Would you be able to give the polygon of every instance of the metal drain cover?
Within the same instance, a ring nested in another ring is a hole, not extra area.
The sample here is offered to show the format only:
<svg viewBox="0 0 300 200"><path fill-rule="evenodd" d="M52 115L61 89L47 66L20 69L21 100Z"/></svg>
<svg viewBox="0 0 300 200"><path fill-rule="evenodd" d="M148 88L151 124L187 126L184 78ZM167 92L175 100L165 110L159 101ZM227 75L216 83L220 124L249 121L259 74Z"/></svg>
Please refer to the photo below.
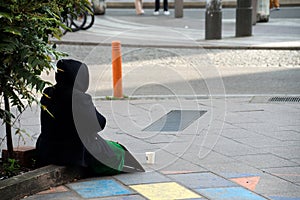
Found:
<svg viewBox="0 0 300 200"><path fill-rule="evenodd" d="M273 97L267 96L254 96L250 101L250 103L274 103L278 104L287 103L300 103L300 96L271 96Z"/></svg>
<svg viewBox="0 0 300 200"><path fill-rule="evenodd" d="M272 97L267 101L272 102L288 102L299 103L300 101L300 97Z"/></svg>
<svg viewBox="0 0 300 200"><path fill-rule="evenodd" d="M142 130L145 131L159 131L166 132L181 131L183 130L203 115L208 111L202 110L171 110L171 111L144 129Z"/></svg>

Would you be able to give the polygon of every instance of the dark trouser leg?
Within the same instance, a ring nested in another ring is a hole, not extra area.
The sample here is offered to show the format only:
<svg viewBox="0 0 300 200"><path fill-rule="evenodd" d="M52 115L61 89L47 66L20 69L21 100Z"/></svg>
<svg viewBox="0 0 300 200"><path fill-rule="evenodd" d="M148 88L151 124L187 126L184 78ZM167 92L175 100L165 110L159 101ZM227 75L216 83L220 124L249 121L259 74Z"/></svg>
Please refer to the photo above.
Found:
<svg viewBox="0 0 300 200"><path fill-rule="evenodd" d="M159 11L160 7L160 0L155 0L155 11Z"/></svg>
<svg viewBox="0 0 300 200"><path fill-rule="evenodd" d="M168 11L168 0L165 0L163 1L164 11Z"/></svg>

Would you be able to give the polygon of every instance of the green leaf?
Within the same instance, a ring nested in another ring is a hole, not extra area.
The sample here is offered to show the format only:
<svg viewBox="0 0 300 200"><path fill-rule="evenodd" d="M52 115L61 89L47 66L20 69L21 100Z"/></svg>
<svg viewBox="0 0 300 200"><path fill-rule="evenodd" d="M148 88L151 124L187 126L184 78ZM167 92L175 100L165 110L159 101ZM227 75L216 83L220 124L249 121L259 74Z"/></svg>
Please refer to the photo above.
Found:
<svg viewBox="0 0 300 200"><path fill-rule="evenodd" d="M2 18L8 19L11 23L13 18L13 17L11 13L3 12L0 11L0 19L4 19Z"/></svg>

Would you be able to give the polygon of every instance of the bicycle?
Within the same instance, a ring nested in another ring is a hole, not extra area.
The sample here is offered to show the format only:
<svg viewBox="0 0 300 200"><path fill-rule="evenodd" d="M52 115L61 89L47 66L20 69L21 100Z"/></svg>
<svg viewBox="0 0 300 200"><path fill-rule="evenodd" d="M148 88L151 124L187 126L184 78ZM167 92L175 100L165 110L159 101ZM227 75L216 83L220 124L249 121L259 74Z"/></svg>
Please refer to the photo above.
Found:
<svg viewBox="0 0 300 200"><path fill-rule="evenodd" d="M61 27L62 34L64 35L69 31L75 32L81 30L86 30L92 27L93 24L95 19L93 9L92 7L89 7L89 11L88 11L81 9L76 10L75 15L67 14L62 14L61 20L65 26L63 27Z"/></svg>
<svg viewBox="0 0 300 200"><path fill-rule="evenodd" d="M86 20L85 24L81 27L82 30L86 30L92 27L94 23L95 19L94 10L92 6L90 9L90 12L85 12Z"/></svg>

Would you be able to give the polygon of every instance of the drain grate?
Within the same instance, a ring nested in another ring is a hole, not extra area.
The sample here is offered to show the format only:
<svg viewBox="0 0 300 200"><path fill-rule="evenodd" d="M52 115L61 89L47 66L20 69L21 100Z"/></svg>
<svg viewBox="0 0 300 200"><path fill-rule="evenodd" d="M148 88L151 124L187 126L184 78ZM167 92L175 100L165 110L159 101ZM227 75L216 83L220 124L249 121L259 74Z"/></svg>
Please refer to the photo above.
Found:
<svg viewBox="0 0 300 200"><path fill-rule="evenodd" d="M299 103L300 101L300 97L272 97L270 98L269 98L268 102L286 102Z"/></svg>
<svg viewBox="0 0 300 200"><path fill-rule="evenodd" d="M162 131L166 132L181 131L183 130L203 115L208 111L200 110L173 110L168 113L144 129L142 130L145 131Z"/></svg>

